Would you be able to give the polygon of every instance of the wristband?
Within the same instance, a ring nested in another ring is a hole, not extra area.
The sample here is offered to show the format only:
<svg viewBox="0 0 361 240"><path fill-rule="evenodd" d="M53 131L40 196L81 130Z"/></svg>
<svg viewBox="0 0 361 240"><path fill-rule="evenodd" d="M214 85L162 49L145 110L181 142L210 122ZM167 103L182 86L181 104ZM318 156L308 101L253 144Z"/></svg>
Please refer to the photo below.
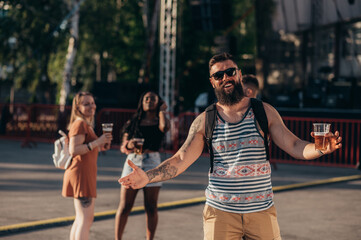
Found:
<svg viewBox="0 0 361 240"><path fill-rule="evenodd" d="M320 155L324 155L324 154L321 150L317 149L317 151Z"/></svg>
<svg viewBox="0 0 361 240"><path fill-rule="evenodd" d="M90 152L91 150L92 152L92 148L90 144L91 143L87 143L86 145Z"/></svg>

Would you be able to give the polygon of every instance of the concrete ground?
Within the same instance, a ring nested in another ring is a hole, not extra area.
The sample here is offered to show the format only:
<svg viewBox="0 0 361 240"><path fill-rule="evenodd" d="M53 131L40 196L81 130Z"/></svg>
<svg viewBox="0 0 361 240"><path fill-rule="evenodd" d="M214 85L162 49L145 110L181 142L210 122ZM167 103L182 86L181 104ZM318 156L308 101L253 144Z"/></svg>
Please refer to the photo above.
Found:
<svg viewBox="0 0 361 240"><path fill-rule="evenodd" d="M51 227L7 235L3 235L5 229L11 225L71 216L74 215L73 200L61 197L61 191L63 171L55 168L52 161L53 144L39 143L35 148L21 148L21 142L0 140L0 238L7 239L52 240L69 239L70 225ZM331 240L353 240L360 239L361 233L361 180L354 180L284 191L275 193L275 204L278 211L278 219L281 230L282 238L288 240L324 239ZM168 209L159 211L159 222L155 240L178 240L182 239L193 240L203 239L202 220L203 202L195 205ZM99 155L98 166L98 195L95 206L95 213L115 210L119 202L119 186L117 182L126 156L115 150L110 150L104 155ZM202 197L207 183L207 174L209 162L207 157L201 157L185 172L176 178L165 183L160 193L159 203ZM360 171L353 169L307 166L302 165L277 164L277 170L272 171L273 186L280 186L326 179L344 176L359 175ZM114 218L112 214L106 214L108 218L101 220L95 221L91 229L90 239L114 239ZM134 240L145 239L145 217L143 213L129 217L125 232L124 239ZM134 206L143 206L142 194L140 191Z"/></svg>

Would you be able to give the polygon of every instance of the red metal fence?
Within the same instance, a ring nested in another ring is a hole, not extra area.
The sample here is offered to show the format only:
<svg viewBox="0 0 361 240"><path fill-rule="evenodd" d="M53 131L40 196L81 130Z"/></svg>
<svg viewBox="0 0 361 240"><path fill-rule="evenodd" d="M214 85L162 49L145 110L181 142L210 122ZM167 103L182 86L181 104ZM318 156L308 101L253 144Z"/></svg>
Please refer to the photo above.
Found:
<svg viewBox="0 0 361 240"><path fill-rule="evenodd" d="M22 146L27 146L36 145L36 142L51 142L58 137L57 131L60 129L65 130L68 122L69 122L71 108L67 106L63 110L57 105L45 105L35 104L31 105L19 104L0 104L1 112L0 133L2 137L13 139L19 139L23 140Z"/></svg>
<svg viewBox="0 0 361 240"><path fill-rule="evenodd" d="M66 107L63 111L58 105L48 105L0 104L1 113L0 134L1 138L18 139L23 141L22 146L31 146L37 142L52 142L59 137L57 133L58 129L65 130L70 116L70 107ZM361 132L361 120L337 119L325 118L283 117L286 126L296 135L302 139L312 141L310 134L313 122L327 122L331 123L332 131L338 130L341 134L343 139L343 145L342 149L330 155L327 155L312 161L303 161L294 159L271 143L271 162L309 164L327 166L354 167L360 162ZM163 151L169 151L176 152L185 140L188 134L189 127L197 115L194 113L183 113L176 117L169 114L172 124L171 130L167 135L166 140L163 145ZM120 141L120 131L126 121L134 114L135 110L123 109L102 109L97 113L96 124L96 132L101 135L101 123L108 122L114 123L113 136L113 148L118 148Z"/></svg>

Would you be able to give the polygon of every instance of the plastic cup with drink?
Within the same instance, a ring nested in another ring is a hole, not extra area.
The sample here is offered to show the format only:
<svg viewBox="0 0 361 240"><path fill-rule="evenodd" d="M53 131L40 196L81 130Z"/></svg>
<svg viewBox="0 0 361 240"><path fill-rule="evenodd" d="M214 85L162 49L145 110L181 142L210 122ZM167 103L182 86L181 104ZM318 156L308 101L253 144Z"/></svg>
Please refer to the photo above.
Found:
<svg viewBox="0 0 361 240"><path fill-rule="evenodd" d="M133 139L134 143L134 148L136 149L134 149L136 154L142 154L143 150L144 138L135 138Z"/></svg>
<svg viewBox="0 0 361 240"><path fill-rule="evenodd" d="M329 145L329 141L330 141L329 137L326 137L330 130L330 125L332 124L326 123L313 123L313 128L315 143L315 149L318 150L323 151L327 150L327 146Z"/></svg>
<svg viewBox="0 0 361 240"><path fill-rule="evenodd" d="M113 127L113 123L103 123L102 125L102 129L103 133L112 133ZM108 146L108 144L105 144L104 147L107 148Z"/></svg>

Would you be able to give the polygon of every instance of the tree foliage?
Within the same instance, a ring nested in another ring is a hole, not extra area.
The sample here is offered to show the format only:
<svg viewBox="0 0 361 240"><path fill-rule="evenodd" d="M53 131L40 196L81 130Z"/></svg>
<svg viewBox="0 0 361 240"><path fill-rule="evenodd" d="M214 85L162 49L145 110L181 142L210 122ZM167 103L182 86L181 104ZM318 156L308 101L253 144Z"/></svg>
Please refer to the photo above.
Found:
<svg viewBox="0 0 361 240"><path fill-rule="evenodd" d="M16 88L26 88L35 95L40 92L54 90L54 84L59 87L51 93L59 92L61 84L66 52L67 42L69 35L66 18L70 11L63 0L42 0L36 1L17 0L0 2L3 15L0 19L0 66L15 65L15 70L12 75L15 79ZM84 90L91 90L92 84L96 79L97 71L101 72L99 81L106 81L110 72L114 73L114 80L125 81L132 81L137 79L138 71L142 61L145 33L142 21L139 1L124 1L106 0L102 1L86 0L80 10L80 40L78 44L78 51L72 76L73 91ZM16 40L16 46L10 46L8 39L15 36ZM11 76L3 76L12 81Z"/></svg>
<svg viewBox="0 0 361 240"><path fill-rule="evenodd" d="M66 0L39 0L35 1L25 0L0 1L0 66L15 65L14 77L17 87L26 88L35 95L46 92L53 94L52 98L54 103L55 96L60 90L69 35L66 18L71 10L67 8ZM136 82L143 62L147 33L142 18L142 4L153 4L153 0L101 0L85 0L80 8L79 39L76 57L71 80L73 93L82 90L92 90L95 81L108 82ZM222 11L222 24L214 24L222 26L211 30L197 29L194 7L191 0L178 0L177 67L176 72L178 87L177 96L184 96L186 108L190 108L193 104L195 99L201 92L211 91L208 79L208 61L211 56L216 53L219 46L215 42L216 37L225 35L225 31L251 7L254 1L250 0L222 0L222 8L215 10ZM226 35L229 51L240 59L240 53L255 54L255 45L254 14L252 13L239 24L231 29ZM151 83L157 86L159 71L159 52L157 48L153 57L150 79ZM10 47L8 41L11 36L17 39L16 46ZM42 101L42 97L38 97L38 101Z"/></svg>
<svg viewBox="0 0 361 240"><path fill-rule="evenodd" d="M98 1L94 0L88 0L81 10L80 16L80 38L79 49L76 66L76 70L74 75L78 77L79 81L86 82L90 85L92 81L96 79L96 62L94 59L98 58L101 65L101 76L100 80L106 80L110 71L116 72L116 78L120 81L131 81L137 78L138 72L142 59L142 54L144 50L144 30L141 15L140 7L137 1L126 1L121 5L117 5L117 1L111 0Z"/></svg>
<svg viewBox="0 0 361 240"><path fill-rule="evenodd" d="M65 6L61 0L41 0L35 1L14 0L10 1L5 1L1 2L2 6L2 15L0 23L0 53L1 65L13 65L13 72L10 77L14 82L15 87L20 88L26 88L35 94L37 91L42 92L49 92L51 86L48 74L48 66L51 55L57 52L59 43L64 40L60 37L54 37L53 34L66 11ZM9 43L9 38L16 39L16 43L11 46Z"/></svg>

